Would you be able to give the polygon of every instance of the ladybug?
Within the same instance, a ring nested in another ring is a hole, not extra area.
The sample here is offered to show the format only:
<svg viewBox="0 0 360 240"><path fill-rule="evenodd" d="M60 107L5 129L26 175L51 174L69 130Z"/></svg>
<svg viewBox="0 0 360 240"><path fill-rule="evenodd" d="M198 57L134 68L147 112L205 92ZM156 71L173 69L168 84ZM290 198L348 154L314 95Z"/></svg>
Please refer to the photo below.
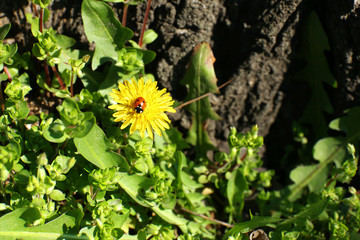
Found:
<svg viewBox="0 0 360 240"><path fill-rule="evenodd" d="M144 98L142 97L140 97L136 99L134 103L134 107L133 105L135 111L137 112L135 113L141 113L145 110L146 106L146 102Z"/></svg>

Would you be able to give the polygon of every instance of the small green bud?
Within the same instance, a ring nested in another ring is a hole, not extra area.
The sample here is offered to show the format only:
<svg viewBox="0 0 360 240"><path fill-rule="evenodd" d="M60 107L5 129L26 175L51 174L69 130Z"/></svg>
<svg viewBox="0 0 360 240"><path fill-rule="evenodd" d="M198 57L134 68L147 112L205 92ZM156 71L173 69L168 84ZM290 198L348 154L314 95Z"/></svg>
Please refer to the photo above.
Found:
<svg viewBox="0 0 360 240"><path fill-rule="evenodd" d="M355 155L355 150L356 152L354 145L349 143L347 144L347 148L348 152L352 155Z"/></svg>
<svg viewBox="0 0 360 240"><path fill-rule="evenodd" d="M38 166L44 166L48 164L48 161L45 153L42 153L38 156L37 161Z"/></svg>
<svg viewBox="0 0 360 240"><path fill-rule="evenodd" d="M356 195L357 191L356 188L355 188L351 186L348 188L348 190L352 195Z"/></svg>

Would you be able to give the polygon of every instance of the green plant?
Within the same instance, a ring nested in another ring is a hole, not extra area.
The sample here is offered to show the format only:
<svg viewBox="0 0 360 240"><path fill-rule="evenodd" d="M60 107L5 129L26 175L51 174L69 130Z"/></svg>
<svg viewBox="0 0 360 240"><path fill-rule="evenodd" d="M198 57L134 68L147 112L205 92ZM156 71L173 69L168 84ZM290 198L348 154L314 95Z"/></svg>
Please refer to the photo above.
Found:
<svg viewBox="0 0 360 240"><path fill-rule="evenodd" d="M133 31L125 26L127 8L143 1L107 1L124 3L124 14L122 24L117 20L110 6L105 2L94 0L82 0L82 11L85 33L88 39L96 44L94 52L74 49L75 40L43 27L49 13L47 7L52 1L32 1L40 10L38 15L26 14L35 40L31 51L19 54L16 44L3 44L11 25L0 27L0 79L1 83L0 96L1 111L0 122L0 211L0 239L109 239L246 239L260 235L274 239L357 239L360 224L358 191L350 183L357 171L357 149L360 133L357 121L360 116L359 108L349 109L343 117L333 120L329 125L331 129L344 132L345 137L323 137L313 147L314 164L296 167L289 176L294 183L281 190L271 190L271 180L276 171L263 169L259 152L264 142L255 125L248 133L241 133L231 127L228 141L229 153L220 152L210 143L204 124L207 119L218 119L206 98L192 103L188 108L193 117L193 124L186 139L173 127L168 128L168 120L164 112L171 110L172 101L170 95L164 95L166 106L160 112L162 121L150 121L144 128L142 116L126 124L137 126L132 131L130 126L121 128L114 120L113 114L122 121L127 121L108 108L113 103L109 93L123 83L135 88L137 80L143 78L151 83L155 81L153 76L145 72L145 66L155 58L155 53L143 48L155 40L158 35L152 30L143 31L137 44L133 39ZM188 70L182 83L190 88L187 99L199 98L208 92L217 92L212 52L208 44L200 43L194 50ZM33 84L39 87L39 96L47 103L38 114L28 103ZM195 153L186 155L184 149L193 148ZM43 71L35 71L34 64L41 66ZM207 157L208 151L214 151L214 158ZM79 89L74 87L75 81L80 81ZM130 112L134 106L131 102L128 107ZM161 96L166 90L159 90Z"/></svg>

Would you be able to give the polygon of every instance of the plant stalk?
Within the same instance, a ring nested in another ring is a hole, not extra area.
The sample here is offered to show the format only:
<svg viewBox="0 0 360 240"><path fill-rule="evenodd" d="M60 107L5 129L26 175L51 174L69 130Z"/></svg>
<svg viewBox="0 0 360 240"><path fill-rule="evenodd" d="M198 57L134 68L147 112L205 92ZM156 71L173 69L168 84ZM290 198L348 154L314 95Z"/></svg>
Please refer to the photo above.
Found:
<svg viewBox="0 0 360 240"><path fill-rule="evenodd" d="M191 214L202 218L206 220L208 220L223 226L230 228L234 227L234 225L232 224L227 223L213 218L211 218L205 215L194 212L190 210L186 209L182 207L181 206L181 210Z"/></svg>
<svg viewBox="0 0 360 240"><path fill-rule="evenodd" d="M151 0L148 0L147 5L147 6L144 19L142 27L140 36L138 44L141 48L143 44L143 38L146 27L146 25L150 9L151 4Z"/></svg>
<svg viewBox="0 0 360 240"><path fill-rule="evenodd" d="M124 4L123 12L122 21L122 26L125 27L126 27L127 14L128 10L128 4Z"/></svg>
<svg viewBox="0 0 360 240"><path fill-rule="evenodd" d="M51 87L51 83L49 69L47 64L45 60L45 63L44 67L46 78L46 82L49 87Z"/></svg>
<svg viewBox="0 0 360 240"><path fill-rule="evenodd" d="M42 34L43 30L43 10L41 7L40 11L39 24L39 30Z"/></svg>
<svg viewBox="0 0 360 240"><path fill-rule="evenodd" d="M0 101L1 109L0 114L2 115L5 110L4 100L3 97L2 93L1 82L0 83Z"/></svg>
<svg viewBox="0 0 360 240"><path fill-rule="evenodd" d="M208 97L211 93L209 92L205 94L204 94L201 96L197 97L182 104L175 108L176 110L179 109L180 109L192 103L202 99L203 98ZM217 90L219 90L227 85L233 81L233 78L231 79L220 86L219 86Z"/></svg>
<svg viewBox="0 0 360 240"><path fill-rule="evenodd" d="M61 87L61 89L66 89L65 85L64 84L59 75L55 66L53 66L51 67L58 80Z"/></svg>
<svg viewBox="0 0 360 240"><path fill-rule="evenodd" d="M72 98L74 96L73 91L73 85L74 73L72 73L71 78L70 92Z"/></svg>
<svg viewBox="0 0 360 240"><path fill-rule="evenodd" d="M13 81L12 80L11 74L10 73L7 67L5 66L4 65L3 69L6 74L7 74L9 82Z"/></svg>

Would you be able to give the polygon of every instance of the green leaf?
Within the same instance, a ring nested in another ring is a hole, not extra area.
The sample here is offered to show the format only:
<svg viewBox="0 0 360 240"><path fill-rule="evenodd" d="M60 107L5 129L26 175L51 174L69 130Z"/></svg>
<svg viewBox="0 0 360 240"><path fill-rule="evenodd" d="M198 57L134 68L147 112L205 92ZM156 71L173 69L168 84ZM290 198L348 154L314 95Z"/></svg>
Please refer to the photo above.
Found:
<svg viewBox="0 0 360 240"><path fill-rule="evenodd" d="M236 224L232 229L227 232L223 238L224 239L228 239L229 236L239 233L245 233L249 232L254 229L264 226L269 226L275 223L282 221L282 219L281 218L271 217L263 217L255 216L249 221L247 221Z"/></svg>
<svg viewBox="0 0 360 240"><path fill-rule="evenodd" d="M86 136L96 123L95 122L96 120L93 113L91 112L85 112L80 114L81 118L82 116L82 121L74 128L72 130L72 137L75 137L80 138Z"/></svg>
<svg viewBox="0 0 360 240"><path fill-rule="evenodd" d="M187 220L176 215L174 213L171 209L164 209L158 206L154 206L150 208L160 217L167 222L171 224L180 226L185 224L188 222Z"/></svg>
<svg viewBox="0 0 360 240"><path fill-rule="evenodd" d="M60 201L65 200L65 194L61 191L57 189L54 189L50 194L50 198L54 200L55 201Z"/></svg>
<svg viewBox="0 0 360 240"><path fill-rule="evenodd" d="M122 26L121 24L116 18L110 6L103 2L94 0L83 0L82 7L81 11L84 25L85 34L90 42L95 42L96 46L94 54L92 61L92 70L96 69L100 65L107 61L117 61L117 54L116 50L123 48L126 41L132 38L133 34L131 30L127 28Z"/></svg>
<svg viewBox="0 0 360 240"><path fill-rule="evenodd" d="M294 216L284 221L278 226L277 231L279 231L285 228L285 227L289 227L293 231L299 231L303 230L303 228L307 220L313 221L315 219L324 211L328 203L328 199L323 199L307 207L303 210ZM294 224L294 226L289 226L290 224Z"/></svg>
<svg viewBox="0 0 360 240"><path fill-rule="evenodd" d="M313 157L319 161L320 163L316 165L306 166L302 166L298 167L292 171L290 175L291 179L296 183L289 187L290 191L289 200L293 201L300 197L300 194L304 187L309 186L310 190L318 193L321 189L327 179L328 171L328 164L333 162L339 167L340 167L346 155L345 145L344 141L340 138L335 138L330 137L319 140L316 144L313 149Z"/></svg>
<svg viewBox="0 0 360 240"><path fill-rule="evenodd" d="M188 222L184 219L175 215L171 209L164 209L160 207L155 205L155 202L151 202L147 200L143 197L141 193L155 184L155 182L151 179L146 177L133 174L131 175L127 173L119 173L121 177L118 182L121 188L127 192L132 199L142 206L150 208L159 216L164 220L171 224L182 225Z"/></svg>
<svg viewBox="0 0 360 240"><path fill-rule="evenodd" d="M330 158L331 158L331 161L335 162L339 168L342 164L344 160L347 151L346 151L344 143L344 139L340 138L331 137L327 137L320 140L314 145L313 150L313 157L320 162L323 162Z"/></svg>
<svg viewBox="0 0 360 240"><path fill-rule="evenodd" d="M28 21L31 25L31 31L34 37L37 37L40 32L39 27L39 23L40 21L38 17L32 18L32 16L30 15L28 15L26 16Z"/></svg>
<svg viewBox="0 0 360 240"><path fill-rule="evenodd" d="M70 37L63 35L59 34L55 34L54 37L56 40L56 44L62 48L65 49L72 47L76 42L76 40Z"/></svg>
<svg viewBox="0 0 360 240"><path fill-rule="evenodd" d="M189 93L184 101L194 99L210 92L218 92L217 85L216 86L217 79L215 73L213 64L215 61L212 51L208 43L203 42L197 45L192 54L188 68L184 77L180 82L188 87ZM192 112L193 118L192 125L186 140L191 144L194 145L198 155L205 156L208 150L214 149L214 147L210 141L207 133L204 124L208 119L219 119L218 115L212 110L209 100L206 97L189 105L188 109Z"/></svg>
<svg viewBox="0 0 360 240"><path fill-rule="evenodd" d="M6 24L1 27L0 28L0 40L4 40L10 29L11 28L11 24Z"/></svg>
<svg viewBox="0 0 360 240"><path fill-rule="evenodd" d="M30 227L26 227L27 224L41 217L38 209L32 208L20 208L12 212L5 215L0 218L0 239L5 240L17 240L15 239L31 240L35 239L40 240L73 239L89 239L86 237L80 237L74 234L71 234L72 230L78 228L80 221L83 216L82 212L79 210L72 210L63 214L50 222L40 226Z"/></svg>
<svg viewBox="0 0 360 240"><path fill-rule="evenodd" d="M338 84L332 75L325 56L324 51L330 49L326 34L316 13L312 11L304 24L303 37L300 42L299 57L305 59L307 64L304 69L299 72L296 77L307 81L312 91L308 104L303 116L302 121L311 125L315 134L315 139L319 139L322 137L326 136L327 126L326 121L324 116L324 112L331 113L333 112L333 108L328 96L323 85L323 81L334 87Z"/></svg>
<svg viewBox="0 0 360 240"><path fill-rule="evenodd" d="M315 165L303 166L299 166L292 170L290 174L290 178L295 184L299 184L305 181L310 175L311 181L308 182L308 186L311 192L320 193L320 192L324 187L328 176L329 170L328 168L324 168L314 176L311 175L316 169L318 166L317 164ZM300 195L296 196L300 198Z"/></svg>
<svg viewBox="0 0 360 240"><path fill-rule="evenodd" d="M145 31L143 38L143 43L145 44L149 44L156 40L156 39L158 36L158 35L153 29L149 29Z"/></svg>
<svg viewBox="0 0 360 240"><path fill-rule="evenodd" d="M110 150L111 145L110 141L106 138L105 134L100 127L95 124L89 133L83 137L79 138L74 138L74 142L76 147L78 151L84 158L98 167L102 169L113 167L120 167L124 171L129 171L129 166L124 157Z"/></svg>
<svg viewBox="0 0 360 240"><path fill-rule="evenodd" d="M169 127L171 128L165 131L162 131L162 135L161 137L156 134L154 135L154 139L156 147L156 148L160 148L162 147L161 145L173 143L176 144L176 150L182 150L190 147L186 141L184 141L184 140L181 133L175 128L173 127Z"/></svg>
<svg viewBox="0 0 360 240"><path fill-rule="evenodd" d="M9 45L7 44L3 45L1 51L0 64L5 62L9 60L17 51L17 43Z"/></svg>
<svg viewBox="0 0 360 240"><path fill-rule="evenodd" d="M99 90L99 86L104 79L104 73L102 73L98 71L94 71L90 68L86 67L82 68L83 76L81 79L81 81L86 89L87 89L91 92L93 92ZM111 83L110 86L112 86ZM113 66L115 65L110 65ZM110 90L111 92L111 89Z"/></svg>
<svg viewBox="0 0 360 240"><path fill-rule="evenodd" d="M61 143L65 141L69 137L64 130L65 128L65 127L59 118L52 123L46 126L43 130L43 134L44 138L50 142L57 143Z"/></svg>
<svg viewBox="0 0 360 240"><path fill-rule="evenodd" d="M108 95L110 91L111 93L112 89L117 89L117 85L120 78L118 73L121 71L121 68L115 65L111 65L106 71L106 76L102 76L101 82L99 82L99 93L103 96L108 96Z"/></svg>
<svg viewBox="0 0 360 240"><path fill-rule="evenodd" d="M227 196L229 203L232 212L235 212L236 216L241 216L242 211L244 206L244 194L247 189L248 191L248 185L246 180L240 169L238 169L233 172L232 172L227 184Z"/></svg>
<svg viewBox="0 0 360 240"><path fill-rule="evenodd" d="M133 174L123 173L121 171L120 175L120 179L118 182L121 188L127 192L129 196L139 204L142 206L147 207L151 207L150 203L144 197L142 193L142 191L149 188L155 184L154 180L151 179L146 177Z"/></svg>
<svg viewBox="0 0 360 240"><path fill-rule="evenodd" d="M343 116L332 121L329 125L330 128L336 130L345 132L347 136L349 142L356 144L360 139L360 127L359 123L360 115L360 107L355 107L345 111L345 116Z"/></svg>

